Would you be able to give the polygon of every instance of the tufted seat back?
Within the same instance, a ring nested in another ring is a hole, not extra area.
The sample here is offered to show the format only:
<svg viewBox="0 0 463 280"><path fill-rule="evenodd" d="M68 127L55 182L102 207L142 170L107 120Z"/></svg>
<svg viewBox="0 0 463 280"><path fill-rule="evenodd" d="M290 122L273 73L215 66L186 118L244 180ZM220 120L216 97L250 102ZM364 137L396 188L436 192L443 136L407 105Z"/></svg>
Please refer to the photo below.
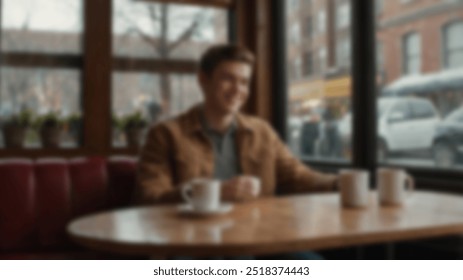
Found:
<svg viewBox="0 0 463 280"><path fill-rule="evenodd" d="M91 158L78 158L69 160L56 158L41 159L34 161L26 159L6 159L0 160L0 252L32 251L41 249L64 248L71 245L67 239L65 229L67 224L71 219L88 214L111 209L125 207L130 204L135 181L136 159L127 157L116 157L107 159L98 157Z"/></svg>

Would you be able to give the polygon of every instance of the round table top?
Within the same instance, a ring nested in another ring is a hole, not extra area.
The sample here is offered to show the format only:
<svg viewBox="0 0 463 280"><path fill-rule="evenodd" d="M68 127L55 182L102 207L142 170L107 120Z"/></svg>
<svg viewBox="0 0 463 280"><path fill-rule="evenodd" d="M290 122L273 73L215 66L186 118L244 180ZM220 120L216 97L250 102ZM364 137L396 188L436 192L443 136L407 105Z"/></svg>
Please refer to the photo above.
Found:
<svg viewBox="0 0 463 280"><path fill-rule="evenodd" d="M384 207L378 205L375 193L371 193L369 207L357 209L341 208L338 193L265 198L246 203L238 204L228 213L220 215L204 217L194 217L179 213L177 205L129 208L96 214L77 219L68 225L68 232L75 241L90 248L119 253L171 256L179 255L188 256L262 254L329 248L437 236L463 232L463 196L416 191L404 206Z"/></svg>

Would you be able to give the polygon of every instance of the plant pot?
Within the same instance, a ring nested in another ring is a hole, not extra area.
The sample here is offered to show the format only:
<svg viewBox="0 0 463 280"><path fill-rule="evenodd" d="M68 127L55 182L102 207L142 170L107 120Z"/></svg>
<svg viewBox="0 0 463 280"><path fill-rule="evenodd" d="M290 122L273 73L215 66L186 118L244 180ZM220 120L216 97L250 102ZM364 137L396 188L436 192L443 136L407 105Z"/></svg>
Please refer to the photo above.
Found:
<svg viewBox="0 0 463 280"><path fill-rule="evenodd" d="M129 128L125 130L125 134L127 143L127 146L131 148L138 148L140 147L143 134L143 128Z"/></svg>
<svg viewBox="0 0 463 280"><path fill-rule="evenodd" d="M5 147L6 148L23 148L24 146L24 142L27 129L26 127L15 125L7 124L2 128Z"/></svg>
<svg viewBox="0 0 463 280"><path fill-rule="evenodd" d="M40 134L42 146L44 148L59 148L60 146L62 132L62 128L60 127L52 126L54 127L42 127L40 130Z"/></svg>

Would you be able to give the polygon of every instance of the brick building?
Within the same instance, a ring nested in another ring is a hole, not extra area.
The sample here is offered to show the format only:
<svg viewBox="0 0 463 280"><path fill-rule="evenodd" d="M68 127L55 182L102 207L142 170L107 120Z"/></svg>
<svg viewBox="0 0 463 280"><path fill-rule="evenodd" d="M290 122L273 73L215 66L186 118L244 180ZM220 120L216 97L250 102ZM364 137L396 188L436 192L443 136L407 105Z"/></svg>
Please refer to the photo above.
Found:
<svg viewBox="0 0 463 280"><path fill-rule="evenodd" d="M437 0L417 0L411 1L397 0L395 1L377 1L376 15L377 43L378 58L377 69L378 76L377 83L384 93L391 95L412 95L430 98L435 104L443 117L463 102L463 83L458 82L463 76L463 2L458 0L441 1ZM462 73L459 77L458 72Z"/></svg>
<svg viewBox="0 0 463 280"><path fill-rule="evenodd" d="M433 101L444 116L450 109L443 109L448 98L438 94L445 91L462 92L463 86L456 81L448 81L448 77L458 78L458 69L463 67L463 4L461 0L375 0L376 26L377 74L378 92L384 91L394 95L407 94L420 94L427 89L431 89L430 84L443 84L442 89L434 88ZM350 28L351 21L350 0L289 0L287 7L288 76L290 82L289 99L293 115L299 113L298 109L304 104L315 104L320 101L324 103L336 102L348 109L351 92L351 51ZM421 88L421 93L414 85ZM463 101L463 97L457 100Z"/></svg>

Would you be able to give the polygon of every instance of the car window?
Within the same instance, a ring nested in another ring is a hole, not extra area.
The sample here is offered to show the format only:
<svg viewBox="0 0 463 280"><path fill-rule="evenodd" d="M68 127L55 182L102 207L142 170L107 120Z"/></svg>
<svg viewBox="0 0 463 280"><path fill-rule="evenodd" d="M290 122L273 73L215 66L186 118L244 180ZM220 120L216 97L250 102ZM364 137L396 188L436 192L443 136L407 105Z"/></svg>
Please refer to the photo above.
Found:
<svg viewBox="0 0 463 280"><path fill-rule="evenodd" d="M389 109L394 103L393 101L388 98L382 98L380 99L379 99L377 107L377 118L381 118Z"/></svg>
<svg viewBox="0 0 463 280"><path fill-rule="evenodd" d="M447 121L452 122L463 122L463 109L458 109L460 110L455 111L452 113L447 117Z"/></svg>
<svg viewBox="0 0 463 280"><path fill-rule="evenodd" d="M412 108L414 118L431 118L435 116L435 112L432 106L429 102L423 101L414 101L410 103Z"/></svg>
<svg viewBox="0 0 463 280"><path fill-rule="evenodd" d="M410 112L409 102L403 101L402 101L395 103L391 110L389 114L389 116L391 116L398 113L402 114L404 116L404 120L407 120L411 118L411 110Z"/></svg>

